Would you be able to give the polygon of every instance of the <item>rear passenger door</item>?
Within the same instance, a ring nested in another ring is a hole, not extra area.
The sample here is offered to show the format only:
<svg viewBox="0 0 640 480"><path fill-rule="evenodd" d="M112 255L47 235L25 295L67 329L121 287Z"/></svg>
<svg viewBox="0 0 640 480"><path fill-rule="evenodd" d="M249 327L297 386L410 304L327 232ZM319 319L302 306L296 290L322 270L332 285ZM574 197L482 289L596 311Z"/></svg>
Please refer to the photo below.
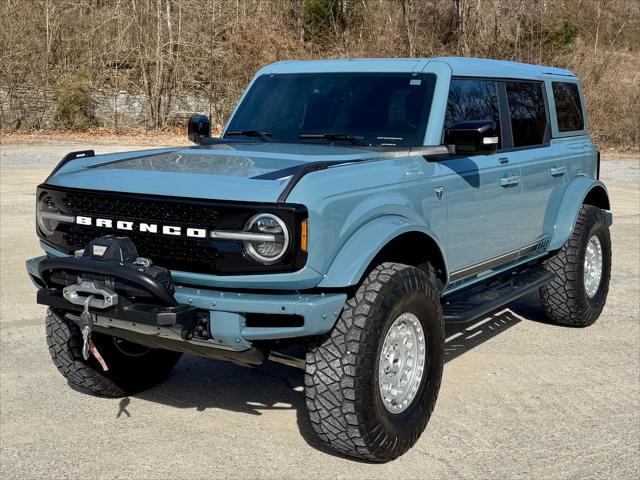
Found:
<svg viewBox="0 0 640 480"><path fill-rule="evenodd" d="M448 213L448 256L452 281L462 280L515 259L521 240L521 199L520 170L517 161L504 153L505 130L501 120L501 111L506 108L505 101L500 99L500 82L490 79L454 78L451 82L445 120L445 128L460 121L489 119L495 121L498 127L500 141L497 153L488 155L482 154L449 158L441 162L445 195Z"/></svg>
<svg viewBox="0 0 640 480"><path fill-rule="evenodd" d="M520 258L535 253L544 247L551 235L566 182L567 166L560 150L551 146L551 133L548 104L544 82L540 81L510 80L503 83L508 106L509 121L505 130L512 143L506 152L511 160L517 161L521 169L522 183L522 201L521 206L522 230Z"/></svg>

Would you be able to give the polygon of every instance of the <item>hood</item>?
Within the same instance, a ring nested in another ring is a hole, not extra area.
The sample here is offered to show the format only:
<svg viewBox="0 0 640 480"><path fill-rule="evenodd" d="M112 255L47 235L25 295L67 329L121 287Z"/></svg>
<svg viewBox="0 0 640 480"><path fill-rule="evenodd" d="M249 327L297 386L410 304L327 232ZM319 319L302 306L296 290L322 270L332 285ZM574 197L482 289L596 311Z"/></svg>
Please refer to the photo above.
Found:
<svg viewBox="0 0 640 480"><path fill-rule="evenodd" d="M293 174L306 163L323 161L330 162L347 162L381 157L381 153L366 149L307 144L267 143L238 143L234 142L205 146L148 150L86 157L70 161L47 180L47 184L56 186L108 191L241 201L275 202Z"/></svg>

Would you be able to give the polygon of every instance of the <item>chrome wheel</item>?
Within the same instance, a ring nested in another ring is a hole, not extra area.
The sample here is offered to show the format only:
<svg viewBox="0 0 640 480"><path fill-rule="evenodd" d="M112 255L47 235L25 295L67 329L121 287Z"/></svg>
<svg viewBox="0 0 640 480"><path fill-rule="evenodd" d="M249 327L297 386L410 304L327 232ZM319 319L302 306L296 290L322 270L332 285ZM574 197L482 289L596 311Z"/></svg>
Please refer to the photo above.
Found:
<svg viewBox="0 0 640 480"><path fill-rule="evenodd" d="M589 298L593 298L598 290L601 281L603 268L603 255L601 243L599 239L595 234L588 241L585 253L584 264L584 270L583 279L586 293Z"/></svg>
<svg viewBox="0 0 640 480"><path fill-rule="evenodd" d="M392 324L385 337L380 355L378 368L379 390L384 405L387 410L396 414L405 411L414 399L420 386L425 367L426 351L425 335L421 324L417 316L412 313L403 313Z"/></svg>

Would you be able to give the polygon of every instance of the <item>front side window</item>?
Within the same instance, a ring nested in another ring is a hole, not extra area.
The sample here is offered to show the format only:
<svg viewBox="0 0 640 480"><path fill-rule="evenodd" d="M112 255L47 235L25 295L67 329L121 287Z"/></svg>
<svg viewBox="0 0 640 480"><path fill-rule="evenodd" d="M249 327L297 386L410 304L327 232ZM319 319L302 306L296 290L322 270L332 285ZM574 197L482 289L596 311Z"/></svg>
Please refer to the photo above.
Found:
<svg viewBox="0 0 640 480"><path fill-rule="evenodd" d="M539 145L545 143L545 137L547 121L542 83L534 82L505 82L510 114L513 139L513 147L521 147Z"/></svg>
<svg viewBox="0 0 640 480"><path fill-rule="evenodd" d="M276 141L300 142L324 135L332 136L334 140L346 135L368 145L381 146L415 146L423 143L436 77L431 74L403 73L347 73L273 74L260 76L247 93L228 127L226 132L258 131Z"/></svg>
<svg viewBox="0 0 640 480"><path fill-rule="evenodd" d="M453 79L451 82L445 117L445 129L458 122L469 120L492 120L496 123L498 136L500 139L500 124L497 89L496 82L489 80L461 79ZM497 147L501 149L501 141Z"/></svg>
<svg viewBox="0 0 640 480"><path fill-rule="evenodd" d="M559 132L578 131L584 129L584 123L583 112L578 87L576 83L562 82L552 82L552 86L558 126Z"/></svg>

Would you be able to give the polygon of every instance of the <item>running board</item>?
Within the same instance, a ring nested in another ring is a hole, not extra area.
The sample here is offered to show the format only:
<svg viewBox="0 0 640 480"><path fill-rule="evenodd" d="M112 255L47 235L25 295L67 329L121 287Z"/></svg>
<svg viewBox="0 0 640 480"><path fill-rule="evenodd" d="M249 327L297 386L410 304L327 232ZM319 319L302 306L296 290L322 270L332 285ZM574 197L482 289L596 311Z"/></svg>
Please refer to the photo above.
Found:
<svg viewBox="0 0 640 480"><path fill-rule="evenodd" d="M443 302L443 312L445 321L455 323L469 322L500 308L509 303L537 289L553 280L555 275L541 267L536 267L528 269L504 279L496 280L488 285L483 284L445 298Z"/></svg>

